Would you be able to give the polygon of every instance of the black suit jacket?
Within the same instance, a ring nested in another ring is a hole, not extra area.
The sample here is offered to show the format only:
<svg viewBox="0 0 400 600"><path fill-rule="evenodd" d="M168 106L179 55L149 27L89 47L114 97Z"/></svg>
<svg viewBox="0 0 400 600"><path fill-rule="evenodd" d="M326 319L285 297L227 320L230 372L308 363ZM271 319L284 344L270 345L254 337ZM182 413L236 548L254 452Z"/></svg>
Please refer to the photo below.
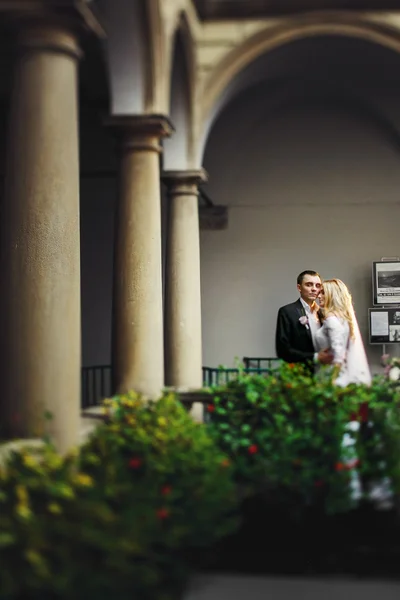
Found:
<svg viewBox="0 0 400 600"><path fill-rule="evenodd" d="M302 324L299 320L301 316L306 314L300 299L295 302L279 308L276 331L276 352L278 357L289 363L308 363L312 361L315 353L310 328Z"/></svg>

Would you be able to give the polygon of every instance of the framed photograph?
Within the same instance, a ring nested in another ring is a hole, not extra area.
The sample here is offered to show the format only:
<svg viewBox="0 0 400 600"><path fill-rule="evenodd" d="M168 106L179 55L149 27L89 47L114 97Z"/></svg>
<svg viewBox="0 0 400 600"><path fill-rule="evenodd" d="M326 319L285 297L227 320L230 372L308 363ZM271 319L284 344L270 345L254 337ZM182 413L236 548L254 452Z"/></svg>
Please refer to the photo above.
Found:
<svg viewBox="0 0 400 600"><path fill-rule="evenodd" d="M369 308L369 344L393 344L400 343L400 308Z"/></svg>
<svg viewBox="0 0 400 600"><path fill-rule="evenodd" d="M396 304L400 304L400 261L377 261L373 263L372 275L373 283L373 306Z"/></svg>

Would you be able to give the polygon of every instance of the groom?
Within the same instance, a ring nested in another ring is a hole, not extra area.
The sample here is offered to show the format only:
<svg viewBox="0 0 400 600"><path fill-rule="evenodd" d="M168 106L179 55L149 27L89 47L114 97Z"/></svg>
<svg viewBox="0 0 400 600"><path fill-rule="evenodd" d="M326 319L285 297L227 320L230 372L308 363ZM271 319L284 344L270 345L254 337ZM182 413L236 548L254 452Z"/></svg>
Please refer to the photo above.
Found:
<svg viewBox="0 0 400 600"><path fill-rule="evenodd" d="M321 279L317 271L307 270L299 274L297 278L297 288L301 297L295 302L279 308L276 332L276 352L278 357L289 363L301 363L308 364L313 363L330 364L334 358L329 350L315 351L315 335L321 325L319 307L316 300L321 289Z"/></svg>

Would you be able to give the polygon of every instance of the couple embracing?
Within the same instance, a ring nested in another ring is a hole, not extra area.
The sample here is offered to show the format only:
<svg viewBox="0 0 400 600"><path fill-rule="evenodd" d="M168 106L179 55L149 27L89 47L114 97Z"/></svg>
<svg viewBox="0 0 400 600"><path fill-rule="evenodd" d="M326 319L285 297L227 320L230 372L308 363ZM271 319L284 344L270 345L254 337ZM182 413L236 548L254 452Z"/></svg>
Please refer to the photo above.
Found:
<svg viewBox="0 0 400 600"><path fill-rule="evenodd" d="M371 381L371 374L356 317L354 312L351 295L346 285L339 278L322 281L317 271L305 270L297 277L297 286L300 296L298 301L279 308L276 333L276 351L279 358L290 363L303 363L311 366L314 372L322 365L332 365L335 384L344 387L352 383L361 383L369 385Z"/></svg>

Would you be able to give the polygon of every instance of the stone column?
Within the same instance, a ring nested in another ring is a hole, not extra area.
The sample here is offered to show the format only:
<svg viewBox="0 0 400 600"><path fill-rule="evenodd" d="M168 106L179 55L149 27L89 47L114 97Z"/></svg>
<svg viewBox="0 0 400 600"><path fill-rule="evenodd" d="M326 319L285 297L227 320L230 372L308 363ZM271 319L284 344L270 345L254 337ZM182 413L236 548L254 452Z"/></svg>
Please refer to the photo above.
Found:
<svg viewBox="0 0 400 600"><path fill-rule="evenodd" d="M80 257L77 68L80 51L75 33L61 22L43 20L21 23L18 44L19 54L17 60L11 103L9 139L7 153L6 186L1 222L2 236L1 260L2 342L3 346L1 386L3 425L7 436L34 437L48 432L63 452L77 441L80 421Z"/></svg>
<svg viewBox="0 0 400 600"><path fill-rule="evenodd" d="M165 361L166 385L181 388L202 388L202 350L201 317L200 258L198 202L198 184L206 180L206 174L202 169L191 171L168 171L164 173L163 179L168 189L168 218L165 295Z"/></svg>
<svg viewBox="0 0 400 600"><path fill-rule="evenodd" d="M172 126L166 117L151 115L147 116L116 116L109 119L108 124L116 128L120 143L120 188L116 212L113 304L113 377L115 391L121 394L133 389L150 398L157 398L164 385L161 231L160 158L160 140L172 133Z"/></svg>

